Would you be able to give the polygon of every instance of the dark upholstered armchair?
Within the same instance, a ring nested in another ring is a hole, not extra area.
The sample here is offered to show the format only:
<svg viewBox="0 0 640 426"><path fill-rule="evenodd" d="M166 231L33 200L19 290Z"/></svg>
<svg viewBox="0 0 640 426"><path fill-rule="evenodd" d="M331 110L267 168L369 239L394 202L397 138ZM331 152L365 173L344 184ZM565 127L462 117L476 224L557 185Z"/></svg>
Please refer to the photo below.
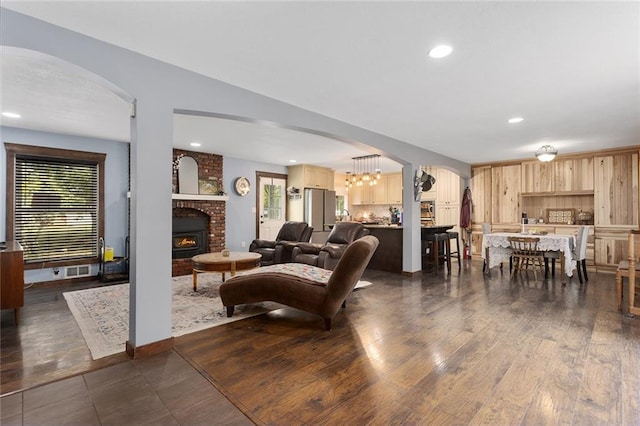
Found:
<svg viewBox="0 0 640 426"><path fill-rule="evenodd" d="M291 252L292 246L287 243L296 242L309 242L312 234L313 228L308 226L306 222L287 221L283 225L278 234L275 241L257 239L252 241L248 251L262 254L261 266L265 266L280 263L285 263L291 261Z"/></svg>
<svg viewBox="0 0 640 426"><path fill-rule="evenodd" d="M370 233L361 223L355 222L337 222L329 235L325 244L298 243L292 250L292 261L298 263L304 263L330 270L334 270L339 260L343 254L347 246L354 241Z"/></svg>

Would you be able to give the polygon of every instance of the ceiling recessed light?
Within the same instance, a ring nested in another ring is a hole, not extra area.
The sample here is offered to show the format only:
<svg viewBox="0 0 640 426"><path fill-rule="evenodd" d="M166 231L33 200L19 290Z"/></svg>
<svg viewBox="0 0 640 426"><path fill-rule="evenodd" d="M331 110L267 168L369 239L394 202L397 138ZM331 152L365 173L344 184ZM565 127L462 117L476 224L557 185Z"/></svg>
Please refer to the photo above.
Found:
<svg viewBox="0 0 640 426"><path fill-rule="evenodd" d="M513 124L522 122L524 119L521 117L514 117L508 120L509 125L510 124Z"/></svg>
<svg viewBox="0 0 640 426"><path fill-rule="evenodd" d="M21 118L21 115L17 113L9 112L2 112L2 116L10 118Z"/></svg>
<svg viewBox="0 0 640 426"><path fill-rule="evenodd" d="M432 58L436 58L436 59L445 57L451 54L453 49L451 46L445 45L440 45L433 48L429 51L429 56Z"/></svg>
<svg viewBox="0 0 640 426"><path fill-rule="evenodd" d="M288 161L291 163L296 163L297 161L298 160L294 160L292 159Z"/></svg>
<svg viewBox="0 0 640 426"><path fill-rule="evenodd" d="M200 147L201 145L202 144L197 142L194 142L190 143L191 146L196 147Z"/></svg>

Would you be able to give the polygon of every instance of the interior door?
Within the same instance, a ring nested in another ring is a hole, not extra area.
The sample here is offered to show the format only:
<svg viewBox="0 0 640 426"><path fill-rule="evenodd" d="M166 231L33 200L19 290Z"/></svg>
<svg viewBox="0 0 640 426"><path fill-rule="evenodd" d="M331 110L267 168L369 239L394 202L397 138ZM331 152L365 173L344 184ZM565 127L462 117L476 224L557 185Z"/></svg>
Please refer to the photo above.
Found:
<svg viewBox="0 0 640 426"><path fill-rule="evenodd" d="M286 219L285 205L286 201L286 179L269 176L258 176L259 188L259 198L258 202L259 206L259 217L258 238L268 240L274 240Z"/></svg>

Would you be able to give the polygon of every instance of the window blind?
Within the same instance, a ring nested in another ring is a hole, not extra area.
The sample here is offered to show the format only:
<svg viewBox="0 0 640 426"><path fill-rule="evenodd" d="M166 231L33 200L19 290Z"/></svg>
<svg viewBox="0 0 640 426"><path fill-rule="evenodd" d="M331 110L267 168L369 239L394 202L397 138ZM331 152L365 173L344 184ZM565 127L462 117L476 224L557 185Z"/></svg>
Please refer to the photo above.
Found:
<svg viewBox="0 0 640 426"><path fill-rule="evenodd" d="M38 262L59 261L97 257L99 193L99 176L98 163L75 162L71 160L16 156L15 169L15 210L14 215L15 237L23 245L25 263Z"/></svg>

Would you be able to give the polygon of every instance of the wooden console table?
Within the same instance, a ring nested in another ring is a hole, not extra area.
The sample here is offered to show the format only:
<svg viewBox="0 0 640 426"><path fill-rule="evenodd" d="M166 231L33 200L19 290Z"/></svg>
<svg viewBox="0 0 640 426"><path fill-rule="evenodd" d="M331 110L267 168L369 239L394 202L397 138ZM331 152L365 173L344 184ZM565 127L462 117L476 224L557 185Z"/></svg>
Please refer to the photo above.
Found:
<svg viewBox="0 0 640 426"><path fill-rule="evenodd" d="M16 241L8 241L0 246L0 309L14 309L14 320L16 325L18 325L19 319L19 310L24 304L24 280L23 251L22 246Z"/></svg>

